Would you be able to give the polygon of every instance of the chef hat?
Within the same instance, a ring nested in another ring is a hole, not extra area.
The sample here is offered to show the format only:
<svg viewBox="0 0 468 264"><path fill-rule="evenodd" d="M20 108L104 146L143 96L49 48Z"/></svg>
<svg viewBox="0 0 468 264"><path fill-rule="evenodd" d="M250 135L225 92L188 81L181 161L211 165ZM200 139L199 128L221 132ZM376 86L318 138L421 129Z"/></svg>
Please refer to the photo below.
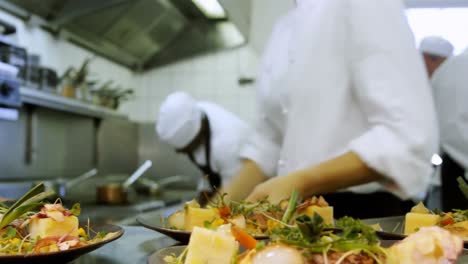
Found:
<svg viewBox="0 0 468 264"><path fill-rule="evenodd" d="M162 103L156 123L156 130L160 140L173 146L176 148L182 148L188 145L195 137L200 130L202 113L201 109L197 106L197 102L189 95L183 92L175 92L167 97L165 101Z"/></svg>
<svg viewBox="0 0 468 264"><path fill-rule="evenodd" d="M421 52L422 52L443 57L448 57L452 56L454 48L452 44L444 38L436 36L430 36L423 39L420 45L420 48Z"/></svg>

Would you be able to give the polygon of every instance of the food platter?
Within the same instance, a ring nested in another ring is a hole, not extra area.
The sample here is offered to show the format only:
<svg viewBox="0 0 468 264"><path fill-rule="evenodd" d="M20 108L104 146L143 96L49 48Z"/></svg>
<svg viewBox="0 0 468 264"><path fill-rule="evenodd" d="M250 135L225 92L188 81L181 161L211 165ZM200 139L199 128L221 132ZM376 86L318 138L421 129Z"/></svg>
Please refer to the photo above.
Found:
<svg viewBox="0 0 468 264"><path fill-rule="evenodd" d="M149 229L156 231L165 235L183 244L188 244L190 237L191 233L190 231L186 231L171 229L165 226L163 222L163 217L156 218L152 217L139 216L136 221L143 226ZM258 240L264 240L269 238L265 235L263 236L253 236Z"/></svg>
<svg viewBox="0 0 468 264"><path fill-rule="evenodd" d="M186 246L171 246L173 247L169 247L161 249L152 254L148 257L148 264L168 264L164 261L164 257L173 255L178 256L186 249ZM468 261L468 250L465 250L462 255L459 259L457 263L458 264L467 263ZM382 240L380 244L384 247L389 247L395 243L399 241L400 240Z"/></svg>
<svg viewBox="0 0 468 264"><path fill-rule="evenodd" d="M363 223L370 225L375 225L377 224L383 229L375 232L380 239L387 240L401 240L405 238L404 231L405 216L395 216L395 217L375 218L362 220ZM468 241L464 239L464 248L468 250Z"/></svg>
<svg viewBox="0 0 468 264"><path fill-rule="evenodd" d="M94 232L115 233L113 236L105 240L95 243L80 247L62 251L47 253L23 255L0 255L0 263L5 264L36 264L40 263L57 264L61 264L70 262L79 257L83 255L93 251L119 238L124 234L124 230L120 227L115 225L109 224L98 224L94 225L91 225L91 228Z"/></svg>

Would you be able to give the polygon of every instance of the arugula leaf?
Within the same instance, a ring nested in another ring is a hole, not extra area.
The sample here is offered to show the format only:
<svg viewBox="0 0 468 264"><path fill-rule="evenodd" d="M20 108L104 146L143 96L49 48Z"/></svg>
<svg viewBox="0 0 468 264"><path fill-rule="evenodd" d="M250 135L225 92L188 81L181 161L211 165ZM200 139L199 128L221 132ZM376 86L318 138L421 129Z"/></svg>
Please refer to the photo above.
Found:
<svg viewBox="0 0 468 264"><path fill-rule="evenodd" d="M81 212L81 207L79 203L75 203L69 211L70 211L70 213L77 217L80 216Z"/></svg>
<svg viewBox="0 0 468 264"><path fill-rule="evenodd" d="M324 220L319 214L315 213L311 219L310 217L306 215L302 215L296 218L296 222L299 229L302 234L303 238L307 240L308 242L312 243L319 240L320 238L321 232L323 231L324 227Z"/></svg>
<svg viewBox="0 0 468 264"><path fill-rule="evenodd" d="M336 227L341 228L343 232L342 236L344 240L356 240L361 238L366 239L369 244L373 245L378 243L378 239L373 228L361 222L361 220L352 218L347 216L340 219L336 222Z"/></svg>
<svg viewBox="0 0 468 264"><path fill-rule="evenodd" d="M4 239L9 240L7 239L12 239L16 237L17 231L16 229L12 227L8 227L7 229L6 227L6 231L5 234L1 237Z"/></svg>

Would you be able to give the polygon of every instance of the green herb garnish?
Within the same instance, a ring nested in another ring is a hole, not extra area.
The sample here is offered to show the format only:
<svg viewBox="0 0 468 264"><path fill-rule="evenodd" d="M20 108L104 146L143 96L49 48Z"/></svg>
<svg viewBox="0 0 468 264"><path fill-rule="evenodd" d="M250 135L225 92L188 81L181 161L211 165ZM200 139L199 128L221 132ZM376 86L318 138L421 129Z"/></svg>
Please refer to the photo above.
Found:
<svg viewBox="0 0 468 264"><path fill-rule="evenodd" d="M20 198L4 213L2 218L0 222L0 229L2 229L8 225L15 220L26 214L32 210L42 205L42 200L54 194L52 191L48 192L43 192L44 184L40 183L34 187L24 195Z"/></svg>

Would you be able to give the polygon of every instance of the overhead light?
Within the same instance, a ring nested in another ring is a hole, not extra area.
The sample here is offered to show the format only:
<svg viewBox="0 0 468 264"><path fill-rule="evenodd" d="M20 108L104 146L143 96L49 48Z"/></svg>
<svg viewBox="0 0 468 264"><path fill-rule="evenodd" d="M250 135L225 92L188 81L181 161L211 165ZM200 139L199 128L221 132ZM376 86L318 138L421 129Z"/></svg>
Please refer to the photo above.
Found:
<svg viewBox="0 0 468 264"><path fill-rule="evenodd" d="M224 9L218 1L219 0L192 0L192 1L208 19L222 19L226 18L226 14Z"/></svg>

